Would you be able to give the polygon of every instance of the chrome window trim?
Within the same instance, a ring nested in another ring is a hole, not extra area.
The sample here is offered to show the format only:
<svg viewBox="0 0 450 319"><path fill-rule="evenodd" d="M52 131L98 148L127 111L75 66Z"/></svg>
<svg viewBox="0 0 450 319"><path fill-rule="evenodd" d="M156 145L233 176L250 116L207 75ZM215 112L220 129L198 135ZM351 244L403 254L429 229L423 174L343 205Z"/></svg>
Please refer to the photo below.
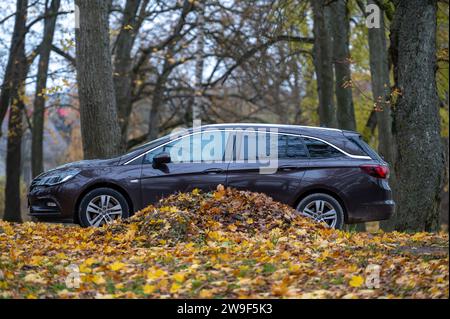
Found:
<svg viewBox="0 0 450 319"><path fill-rule="evenodd" d="M192 136L196 134L207 132L239 132L237 131L245 132L245 129L240 128L234 129L230 129L227 128L223 129L212 129L200 130L196 132L192 132L188 134L175 138L177 139L170 140L149 150L148 150L141 154L129 160L121 165L126 165L139 158L158 148L162 147L172 142L188 136ZM266 133L272 134L292 136L308 138L317 140L322 142L334 148L343 154L351 158L358 159L365 159L369 160L373 159L370 156L356 155L351 154L345 151L331 143L324 140L320 138L310 136L302 134L298 134L278 132L272 132L270 131ZM256 129L255 132L259 132Z"/></svg>
<svg viewBox="0 0 450 319"><path fill-rule="evenodd" d="M122 165L126 165L135 160L143 156L156 149L164 146L170 143L181 139L188 136L192 136L196 134L207 132L221 132L230 131L234 131L236 130L228 129L208 129L206 130L200 130L196 132L192 132L188 134L180 136L174 139L170 139L170 140L164 143L146 151L143 153L133 158L122 164Z"/></svg>
<svg viewBox="0 0 450 319"><path fill-rule="evenodd" d="M300 135L303 137L317 140L329 145L342 153L347 156L352 158L359 159L366 159L371 160L373 159L369 156L357 155L350 154L331 143L328 142L322 139L315 137L304 135Z"/></svg>

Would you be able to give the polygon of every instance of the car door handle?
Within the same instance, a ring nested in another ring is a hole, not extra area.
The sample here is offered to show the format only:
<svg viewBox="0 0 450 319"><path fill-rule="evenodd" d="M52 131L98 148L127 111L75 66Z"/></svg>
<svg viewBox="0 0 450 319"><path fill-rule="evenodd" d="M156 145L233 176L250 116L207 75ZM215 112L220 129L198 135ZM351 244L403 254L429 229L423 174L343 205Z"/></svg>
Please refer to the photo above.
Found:
<svg viewBox="0 0 450 319"><path fill-rule="evenodd" d="M294 165L283 165L279 167L279 169L285 171L289 171L297 169L298 167Z"/></svg>
<svg viewBox="0 0 450 319"><path fill-rule="evenodd" d="M203 173L208 174L219 174L224 172L224 170L219 168L211 168L204 170Z"/></svg>

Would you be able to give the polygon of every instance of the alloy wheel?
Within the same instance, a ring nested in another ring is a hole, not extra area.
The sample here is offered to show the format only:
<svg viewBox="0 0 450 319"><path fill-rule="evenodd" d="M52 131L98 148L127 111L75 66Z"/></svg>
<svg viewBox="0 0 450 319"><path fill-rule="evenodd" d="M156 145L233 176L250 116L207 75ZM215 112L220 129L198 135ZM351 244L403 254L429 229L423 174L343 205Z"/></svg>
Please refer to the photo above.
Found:
<svg viewBox="0 0 450 319"><path fill-rule="evenodd" d="M109 195L100 195L95 197L91 200L87 206L86 210L86 214L87 220L91 226L99 227L100 226L111 223L116 219L121 218L123 210L121 205L119 201L114 197Z"/></svg>
<svg viewBox="0 0 450 319"><path fill-rule="evenodd" d="M335 228L337 221L337 213L332 204L325 200L319 199L318 200L314 200L307 204L301 212L301 214L305 216L313 219L319 222L324 222L330 227Z"/></svg>

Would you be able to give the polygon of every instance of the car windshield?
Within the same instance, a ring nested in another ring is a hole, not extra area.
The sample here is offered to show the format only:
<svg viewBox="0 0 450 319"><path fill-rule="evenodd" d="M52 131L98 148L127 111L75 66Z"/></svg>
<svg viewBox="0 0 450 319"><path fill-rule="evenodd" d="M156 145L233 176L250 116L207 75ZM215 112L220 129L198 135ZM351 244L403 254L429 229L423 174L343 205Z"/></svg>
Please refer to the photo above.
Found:
<svg viewBox="0 0 450 319"><path fill-rule="evenodd" d="M162 141L167 140L175 136L177 136L183 133L183 132L178 131L170 134L165 135L154 140L142 143L131 148L128 153L127 153L123 155L128 157L128 156L132 157L138 155L145 150L152 148L160 144L161 144Z"/></svg>

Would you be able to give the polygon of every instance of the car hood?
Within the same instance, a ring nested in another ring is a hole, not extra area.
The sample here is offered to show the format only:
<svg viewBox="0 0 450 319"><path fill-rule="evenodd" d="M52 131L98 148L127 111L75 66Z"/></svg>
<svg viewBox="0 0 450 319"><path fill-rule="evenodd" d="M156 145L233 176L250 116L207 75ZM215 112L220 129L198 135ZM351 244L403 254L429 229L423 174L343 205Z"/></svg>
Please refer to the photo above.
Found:
<svg viewBox="0 0 450 319"><path fill-rule="evenodd" d="M81 169L86 168L100 167L117 165L120 161L120 157L116 157L118 158L108 159L101 159L87 160L83 160L75 162L68 163L57 167L52 170L55 170L65 169L72 168L77 168Z"/></svg>
<svg viewBox="0 0 450 319"><path fill-rule="evenodd" d="M55 173L59 171L64 171L70 169L81 169L81 170L90 168L103 167L118 165L120 161L120 157L110 159L104 159L84 160L78 161L65 164L44 172L40 174L40 175L36 177L37 179Z"/></svg>

